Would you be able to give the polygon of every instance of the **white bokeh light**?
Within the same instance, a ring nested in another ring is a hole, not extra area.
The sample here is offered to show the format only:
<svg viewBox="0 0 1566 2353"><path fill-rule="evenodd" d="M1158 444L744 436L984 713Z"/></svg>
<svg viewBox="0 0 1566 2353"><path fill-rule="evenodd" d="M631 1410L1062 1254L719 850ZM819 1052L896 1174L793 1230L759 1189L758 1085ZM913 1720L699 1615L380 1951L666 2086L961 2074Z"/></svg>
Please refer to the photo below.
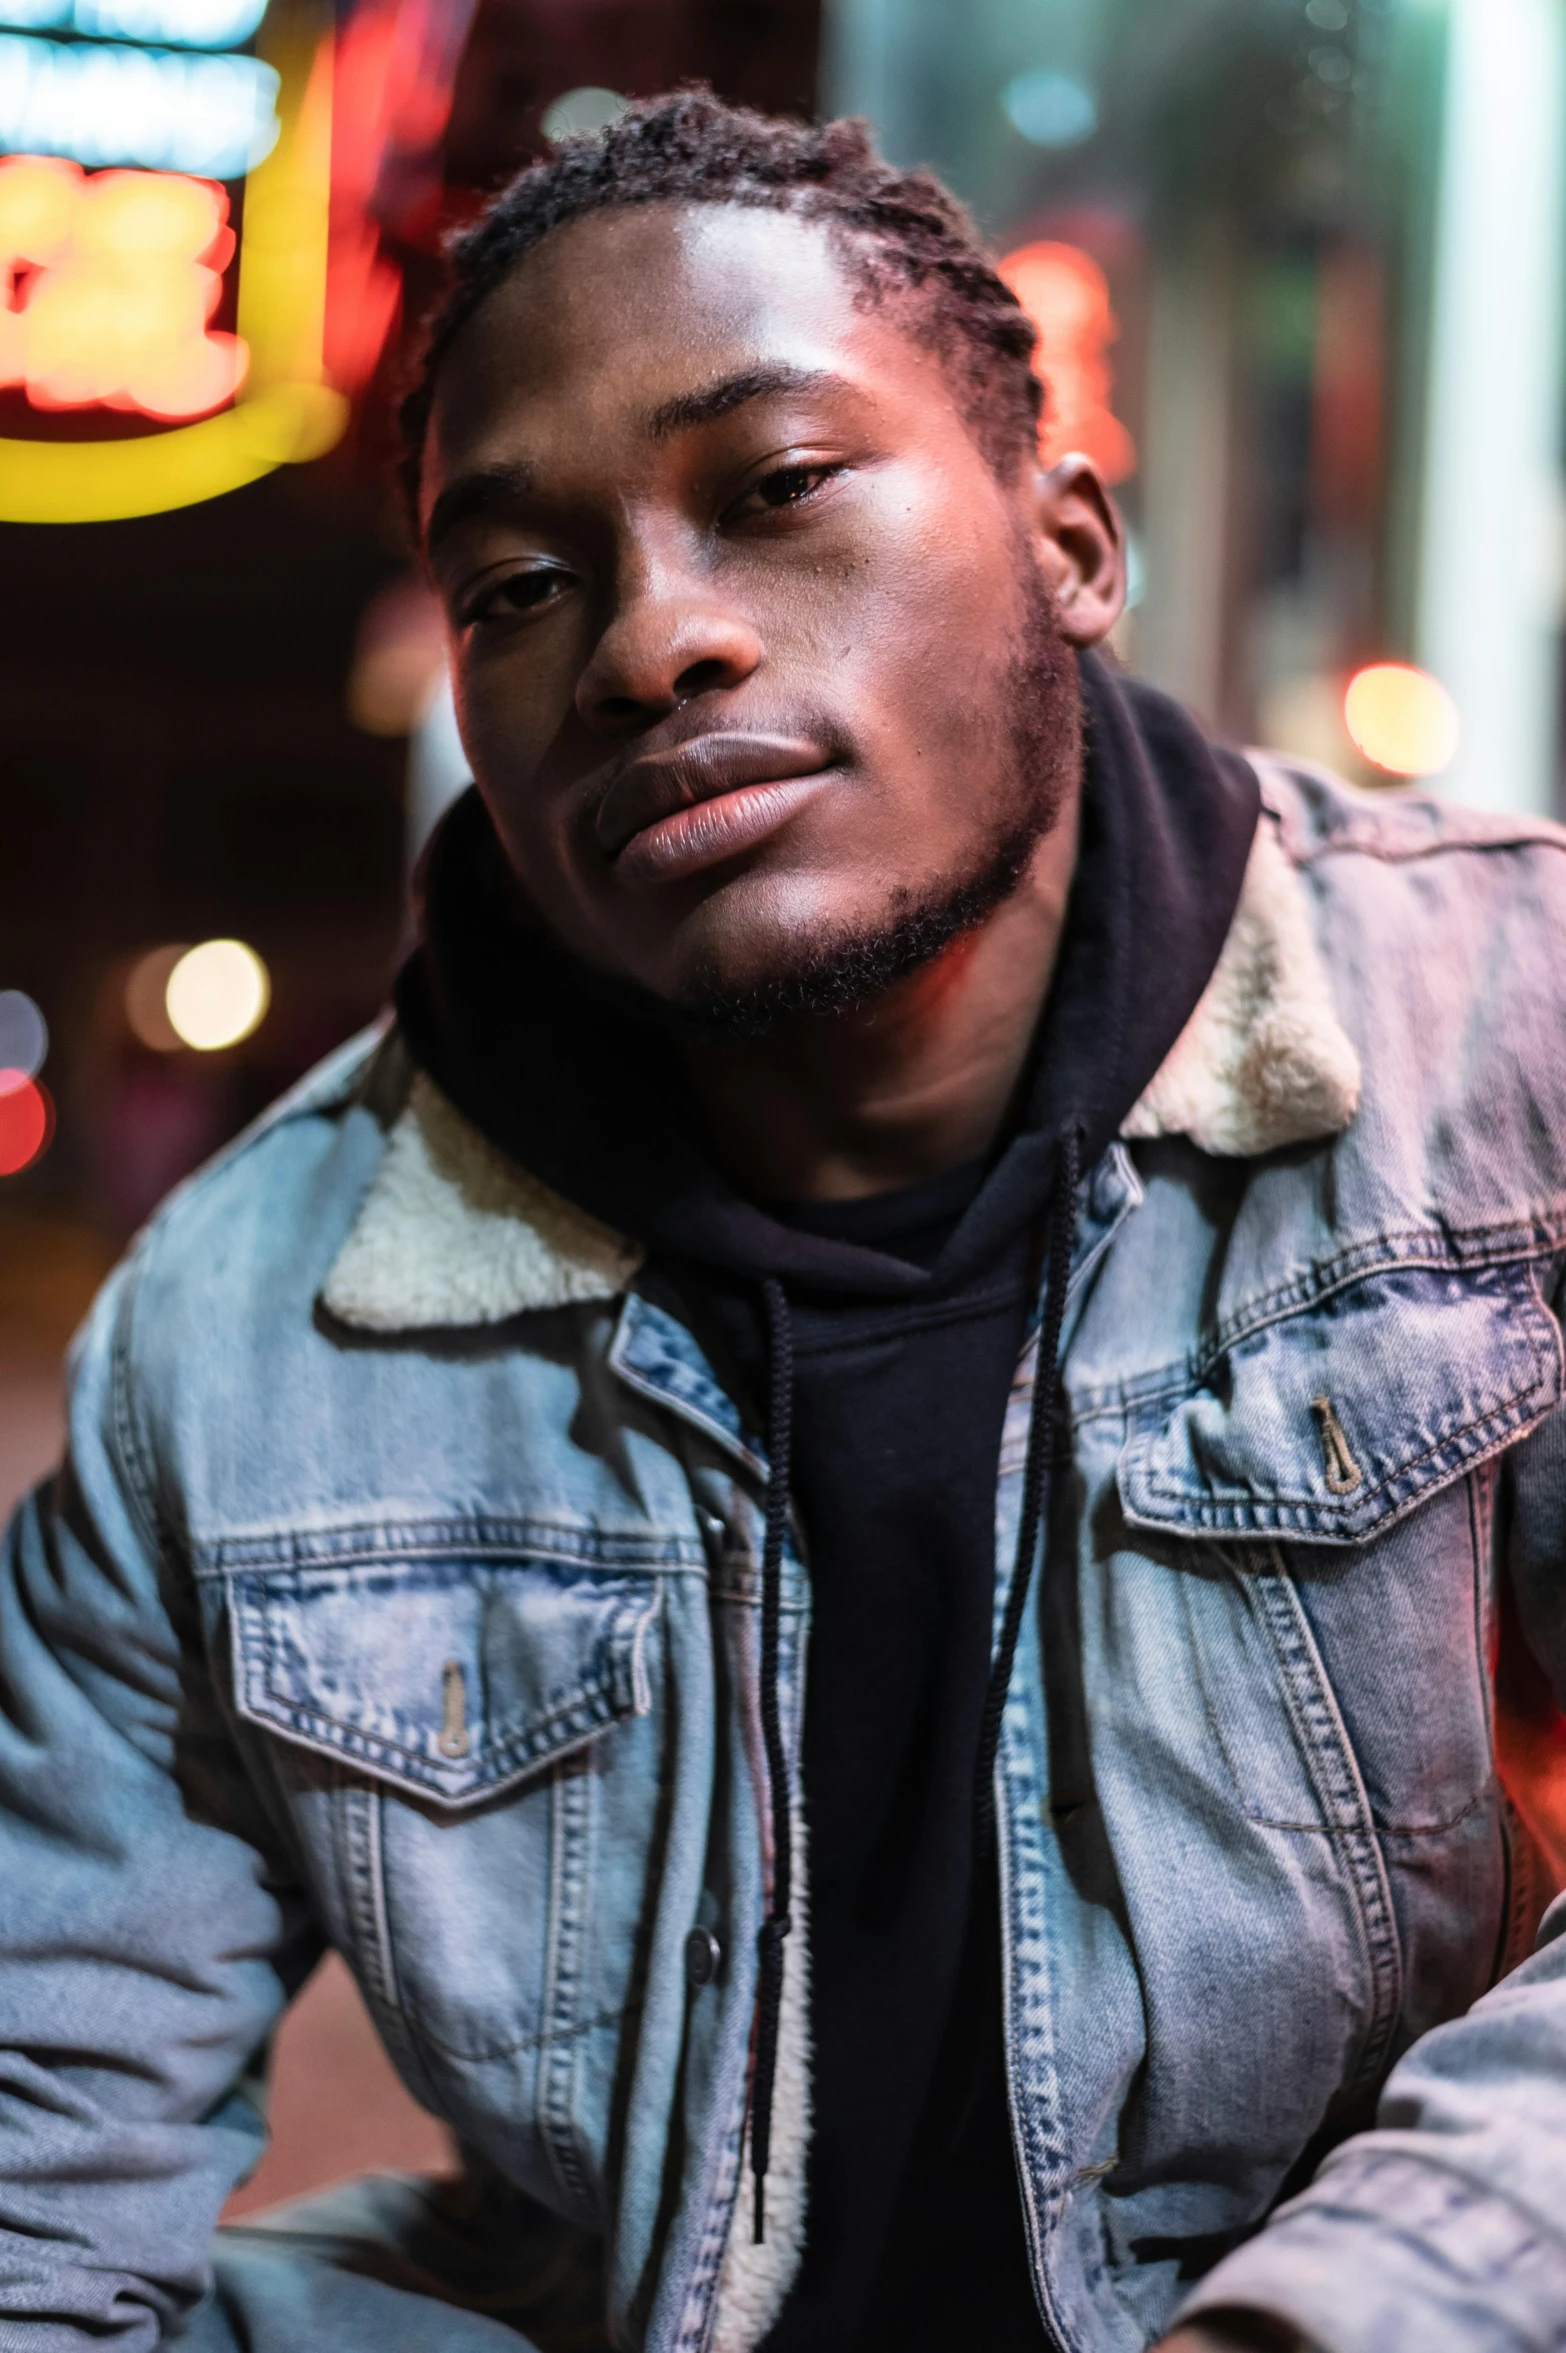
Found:
<svg viewBox="0 0 1566 2353"><path fill-rule="evenodd" d="M270 980L265 964L249 945L234 939L213 939L189 949L174 966L167 983L165 1002L169 1022L181 1041L200 1051L216 1051L236 1044L256 1030L270 1002Z"/></svg>

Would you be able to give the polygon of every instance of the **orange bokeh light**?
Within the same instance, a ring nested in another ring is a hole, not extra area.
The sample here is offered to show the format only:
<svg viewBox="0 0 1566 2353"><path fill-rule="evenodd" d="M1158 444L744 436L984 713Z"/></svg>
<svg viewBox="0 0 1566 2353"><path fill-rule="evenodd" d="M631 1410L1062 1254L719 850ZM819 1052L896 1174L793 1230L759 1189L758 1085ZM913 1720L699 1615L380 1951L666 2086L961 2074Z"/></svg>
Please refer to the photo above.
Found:
<svg viewBox="0 0 1566 2353"><path fill-rule="evenodd" d="M53 1124L52 1105L46 1089L18 1070L0 1069L0 1177L21 1172L41 1155L50 1140Z"/></svg>
<svg viewBox="0 0 1566 2353"><path fill-rule="evenodd" d="M244 377L249 354L241 338L208 327L234 247L225 191L215 183L178 174L119 169L90 173L57 158L21 157L0 161L0 261L6 300L0 307L0 385L23 385L32 404L45 410L106 406L172 422L205 415L231 401Z"/></svg>
<svg viewBox="0 0 1566 2353"><path fill-rule="evenodd" d="M1090 457L1110 484L1134 473L1138 457L1132 436L1110 407L1112 376L1108 353L1119 331L1103 269L1089 254L1070 244L1042 240L1014 251L998 264L999 273L1033 323L1038 339L1034 364L1047 392L1040 428L1040 452L1047 464L1073 451Z"/></svg>
<svg viewBox="0 0 1566 2353"><path fill-rule="evenodd" d="M1350 681L1344 698L1344 721L1351 739L1368 761L1392 774L1412 778L1436 773L1448 766L1456 752L1460 733L1457 709L1446 689L1431 674L1409 665L1382 663L1363 668Z"/></svg>

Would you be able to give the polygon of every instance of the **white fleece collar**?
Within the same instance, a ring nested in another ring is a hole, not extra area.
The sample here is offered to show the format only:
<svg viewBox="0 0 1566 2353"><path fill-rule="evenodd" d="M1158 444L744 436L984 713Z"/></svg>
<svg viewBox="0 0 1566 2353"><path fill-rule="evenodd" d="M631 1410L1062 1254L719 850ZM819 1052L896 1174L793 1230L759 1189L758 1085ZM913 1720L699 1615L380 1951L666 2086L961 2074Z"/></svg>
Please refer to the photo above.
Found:
<svg viewBox="0 0 1566 2353"><path fill-rule="evenodd" d="M523 1312L615 1297L628 1287L642 1259L641 1249L581 1211L508 1159L464 1118L426 1075L418 1072L355 1223L332 1267L321 1294L323 1306L343 1324L380 1333L493 1324Z"/></svg>
<svg viewBox="0 0 1566 2353"><path fill-rule="evenodd" d="M462 1116L426 1075L418 1074L355 1223L322 1288L322 1305L343 1324L380 1333L486 1325L526 1312L615 1297L629 1287L644 1254L510 1161ZM1265 814L1258 827L1233 923L1210 982L1176 1045L1122 1127L1130 1139L1183 1134L1208 1153L1241 1158L1339 1133L1355 1115L1360 1091L1360 1062L1334 1011L1300 879Z"/></svg>
<svg viewBox="0 0 1566 2353"><path fill-rule="evenodd" d="M1341 1133L1358 1109L1361 1085L1360 1060L1336 1013L1313 931L1304 886L1265 811L1258 824L1233 921L1213 974L1186 1027L1121 1129L1129 1139L1184 1135L1210 1155L1244 1158Z"/></svg>

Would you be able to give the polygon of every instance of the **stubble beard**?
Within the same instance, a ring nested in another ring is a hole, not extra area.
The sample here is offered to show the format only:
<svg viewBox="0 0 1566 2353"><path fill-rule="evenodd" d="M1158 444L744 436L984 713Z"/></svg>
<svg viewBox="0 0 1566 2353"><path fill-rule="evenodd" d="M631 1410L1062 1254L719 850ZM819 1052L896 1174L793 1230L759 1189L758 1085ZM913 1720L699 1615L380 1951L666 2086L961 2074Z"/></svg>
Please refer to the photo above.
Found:
<svg viewBox="0 0 1566 2353"><path fill-rule="evenodd" d="M1008 774L1005 794L961 869L942 876L920 893L908 893L875 924L808 942L795 960L743 985L726 985L718 974L699 972L677 1002L662 1011L684 1042L697 1045L756 1040L792 1019L839 1015L863 1006L934 960L985 921L1019 889L1040 842L1054 829L1079 771L1082 736L1080 697L1074 660L1031 552L1019 551L1021 609L1002 689Z"/></svg>

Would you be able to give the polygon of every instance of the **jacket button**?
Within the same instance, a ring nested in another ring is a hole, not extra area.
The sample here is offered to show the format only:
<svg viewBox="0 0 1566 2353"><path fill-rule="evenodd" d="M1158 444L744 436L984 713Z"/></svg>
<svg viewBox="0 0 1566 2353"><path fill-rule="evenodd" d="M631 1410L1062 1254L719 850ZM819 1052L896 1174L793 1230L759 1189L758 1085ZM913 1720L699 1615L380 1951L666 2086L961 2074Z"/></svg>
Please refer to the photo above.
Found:
<svg viewBox="0 0 1566 2353"><path fill-rule="evenodd" d="M722 1949L716 1936L707 1928L697 1927L690 1932L685 1943L685 1971L688 1984L694 1989L704 1987L715 1980L722 1958Z"/></svg>

